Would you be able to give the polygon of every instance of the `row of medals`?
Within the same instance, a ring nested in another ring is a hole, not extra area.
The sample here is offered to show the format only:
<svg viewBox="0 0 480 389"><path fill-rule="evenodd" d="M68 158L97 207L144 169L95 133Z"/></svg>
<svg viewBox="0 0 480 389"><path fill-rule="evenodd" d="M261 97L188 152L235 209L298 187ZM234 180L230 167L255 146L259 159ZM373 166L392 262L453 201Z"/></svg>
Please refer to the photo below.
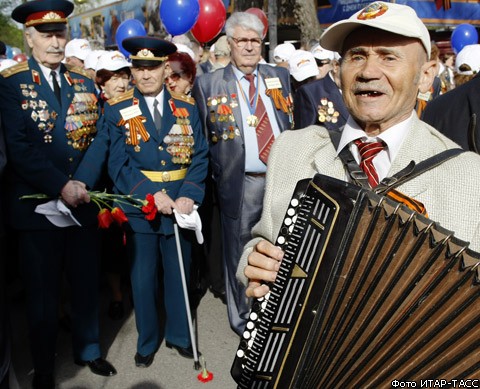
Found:
<svg viewBox="0 0 480 389"><path fill-rule="evenodd" d="M177 118L176 124L172 126L168 134L164 137L163 141L167 144L167 151L172 157L172 163L187 165L192 163L191 157L194 152L194 140L192 128L191 128L189 119L185 118Z"/></svg>
<svg viewBox="0 0 480 389"><path fill-rule="evenodd" d="M339 112L335 110L333 103L333 102L329 101L325 98L320 99L320 105L318 105L318 118L319 122L323 123L326 122L336 123L338 122Z"/></svg>
<svg viewBox="0 0 480 389"><path fill-rule="evenodd" d="M68 144L74 148L79 150L83 150L87 149L97 131L96 126L96 122L98 118L98 108L96 96L92 93L75 93L74 98L68 109L67 114L65 128L67 131Z"/></svg>
<svg viewBox="0 0 480 389"><path fill-rule="evenodd" d="M42 100L35 100L39 93L33 89L36 87L32 84L20 84L21 92L23 96L30 99L22 101L21 106L23 110L32 109L31 117L34 122L38 122L38 129L43 133L44 143L52 143L52 136L50 133L55 126L55 121L58 115L55 111L46 109L48 105L46 101Z"/></svg>
<svg viewBox="0 0 480 389"><path fill-rule="evenodd" d="M233 113L231 113L231 109L229 114L222 114L218 113L221 106L227 104L228 100L227 94L215 97L209 97L207 100L207 106L211 107L210 112L210 120L213 124L218 121L225 125L227 127L222 127L222 132L220 138L225 141L229 140L233 140L236 136L239 137L240 135L240 130L233 125L227 123L235 123L235 119ZM228 105L231 108L234 108L238 106L238 102L235 94L230 95L230 101ZM218 143L219 138L214 131L211 137L212 143Z"/></svg>

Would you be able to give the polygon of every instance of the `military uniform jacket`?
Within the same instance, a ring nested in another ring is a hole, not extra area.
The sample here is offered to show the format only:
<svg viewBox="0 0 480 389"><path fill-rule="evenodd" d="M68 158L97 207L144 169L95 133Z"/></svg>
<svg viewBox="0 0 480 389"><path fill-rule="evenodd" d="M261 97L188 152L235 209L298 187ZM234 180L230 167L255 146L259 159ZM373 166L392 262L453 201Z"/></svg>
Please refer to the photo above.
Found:
<svg viewBox="0 0 480 389"><path fill-rule="evenodd" d="M230 63L224 68L218 69L214 72L197 77L192 93L196 100L199 108L206 135L209 141L213 177L217 184L219 204L223 212L230 217L239 218L243 194L243 185L245 174L245 145L243 135L243 120L238 100L237 80ZM263 80L270 78L278 78L282 84L281 93L285 99L291 101L289 74L287 69L258 64L258 70ZM276 119L281 132L292 128L292 117L289 113L275 107L272 100ZM231 114L222 118L219 109L223 105L227 113L230 109ZM211 106L212 99L220 101L216 108Z"/></svg>
<svg viewBox="0 0 480 389"><path fill-rule="evenodd" d="M294 100L294 125L296 129L301 129L313 124L321 125L328 129L337 131L344 126L349 115L338 87L328 74L323 78L303 85L297 90Z"/></svg>
<svg viewBox="0 0 480 389"><path fill-rule="evenodd" d="M62 188L74 174L96 130L96 121L98 114L93 81L80 70L69 70L62 64L60 70L62 106L60 105L36 61L31 57L28 62L24 62L5 70L0 78L0 106L9 162L7 174L9 205L9 220L13 227L21 229L52 229L57 228L43 216L34 212L36 206L48 200L20 200L20 196L42 193L52 198L57 198ZM88 205L81 205L74 210L75 217L84 225L95 222L95 209Z"/></svg>
<svg viewBox="0 0 480 389"><path fill-rule="evenodd" d="M327 129L317 126L311 126L301 131L287 131L275 143L270 154L270 166L268 170L263 212L260 220L252 230L252 234L255 238L246 245L246 249L241 258L236 277L246 284L243 270L247 263L247 257L261 237L274 242L279 231L296 183L301 179L310 178L319 173L342 180L346 180L346 170L331 141ZM465 152L397 187L399 191L423 203L431 219L447 229L454 232L456 237L470 243L470 247L475 250L480 250L480 195L478 197L480 177L480 156L470 152ZM410 129L388 173L391 176L407 166L412 160L418 163L445 150L458 147L455 143L415 116ZM290 163L284 164L282 160L288 151Z"/></svg>
<svg viewBox="0 0 480 389"><path fill-rule="evenodd" d="M471 150L468 137L468 130L472 115L476 113L476 126L475 131L477 143L476 146L480 150L480 74L477 74L473 79L462 85L436 98L428 103L423 115L423 120L434 127L467 150Z"/></svg>
<svg viewBox="0 0 480 389"><path fill-rule="evenodd" d="M153 194L162 190L174 200L180 197L187 197L199 204L203 201L204 193L204 182L208 167L208 146L204 137L196 105L192 98L173 98L165 88L161 130L159 134L156 129L145 99L138 89L134 88L123 95L108 101L105 105L104 120L109 132L110 140L110 146L108 166L109 174L113 182L115 193L134 195L135 198L143 200L147 194ZM130 225L135 232L173 234L173 216L157 216L154 221L147 221L140 209L129 206L122 206L126 212ZM190 163L186 163L182 156L176 156L171 144L175 137L173 133L178 127L178 119L172 112L176 109L182 109L187 111L194 144ZM132 134L131 129L126 127L122 115L123 110L137 104L141 112L140 116L144 118L144 127L148 135L148 140L143 139L143 135L139 133L137 137L138 145L132 144ZM187 169L185 178L166 182L154 182L141 171L168 172L180 169Z"/></svg>

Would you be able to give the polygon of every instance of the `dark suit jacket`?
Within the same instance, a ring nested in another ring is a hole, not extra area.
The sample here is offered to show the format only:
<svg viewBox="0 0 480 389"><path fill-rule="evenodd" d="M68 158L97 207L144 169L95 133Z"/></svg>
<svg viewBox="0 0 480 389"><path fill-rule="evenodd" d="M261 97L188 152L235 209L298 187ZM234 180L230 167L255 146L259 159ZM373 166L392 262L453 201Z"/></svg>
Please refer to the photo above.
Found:
<svg viewBox="0 0 480 389"><path fill-rule="evenodd" d="M339 130L346 122L349 115L343 100L342 95L334 81L328 75L323 78L306 84L300 87L295 94L294 105L294 121L295 129L300 129L314 124L323 126L330 130ZM327 120L319 121L319 110L324 111L328 110L328 103L332 103L334 111L339 113L336 117L336 122L332 122L334 116L327 113Z"/></svg>
<svg viewBox="0 0 480 389"><path fill-rule="evenodd" d="M476 148L480 150L480 74L477 74L472 80L440 96L428 103L423 115L423 120L431 125L467 150L472 150L468 137L468 129L472 115L476 113L476 126L475 131L477 142Z"/></svg>
<svg viewBox="0 0 480 389"><path fill-rule="evenodd" d="M85 148L74 147L75 140L67 138L67 134L71 134L72 127L67 128L68 120L75 120L75 126L86 129L82 122L90 118L94 127L98 112L95 104L91 114L80 114L81 105L88 95L95 93L94 82L82 71L67 70L65 66L61 65L61 91L62 105L60 105L36 61L32 57L28 61L5 70L0 78L0 105L9 161L9 168L7 172L9 205L8 209L10 225L18 229L52 229L57 228L42 215L35 213L35 207L47 200L19 200L24 195L42 193L54 198L58 197L62 188L73 175L85 152ZM94 205L83 205L76 208L74 213L82 225L92 224L96 222L96 211ZM85 134L83 140L91 136ZM71 104L75 99L77 104Z"/></svg>
<svg viewBox="0 0 480 389"><path fill-rule="evenodd" d="M243 185L245 174L245 147L243 135L243 126L244 120L241 115L240 105L231 104L238 98L237 81L231 63L224 68L218 69L214 72L197 77L192 93L197 102L205 132L209 142L213 177L217 185L219 206L221 210L230 217L239 218L243 194ZM209 98L224 96L233 112L234 123L217 120L213 121L210 113ZM290 87L289 72L283 68L259 64L258 69L263 79L278 77L282 85L281 92L286 99L290 96ZM291 116L274 107L275 115L280 131L291 129ZM239 131L240 136L236 136L232 139L222 139L222 134L227 132L230 125Z"/></svg>
<svg viewBox="0 0 480 389"><path fill-rule="evenodd" d="M106 102L104 114L105 125L108 130L111 144L108 165L109 174L113 182L115 192L123 194L133 194L136 198L143 199L148 195L164 190L174 200L180 197L187 197L199 204L203 201L204 193L204 181L207 174L208 162L208 147L204 137L196 105L192 102L175 98L165 89L163 112L160 135L156 129L145 99L138 89L134 88L123 96ZM178 108L184 108L188 110L189 114L188 118L193 131L194 145L194 151L190 164L182 164L173 161L167 149L168 146L164 139L178 119L172 114L171 102ZM117 125L122 118L120 111L125 108L133 106L133 99L137 100L142 114L146 119L145 128L151 137L147 142L141 141L138 149L126 143L128 131L124 125ZM146 220L143 213L137 208L126 206L125 209L130 225L134 231L144 233L154 233L173 234L173 228L172 217L162 216L151 223ZM185 179L167 182L153 182L144 175L140 170L161 172L177 170L183 168L188 168Z"/></svg>

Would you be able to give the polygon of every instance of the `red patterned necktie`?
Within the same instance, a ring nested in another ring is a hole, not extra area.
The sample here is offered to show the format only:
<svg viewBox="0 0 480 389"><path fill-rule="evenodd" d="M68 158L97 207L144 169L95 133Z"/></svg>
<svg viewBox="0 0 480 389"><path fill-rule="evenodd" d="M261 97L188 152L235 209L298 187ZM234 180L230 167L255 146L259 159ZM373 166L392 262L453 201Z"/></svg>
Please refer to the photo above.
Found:
<svg viewBox="0 0 480 389"><path fill-rule="evenodd" d="M360 141L359 138L353 142L357 145L360 155L361 159L360 166L367 176L370 186L373 188L377 186L379 182L378 174L373 164L373 159L377 154L383 150L385 146L383 142L371 142L369 143Z"/></svg>
<svg viewBox="0 0 480 389"><path fill-rule="evenodd" d="M268 157L270 150L275 138L271 126L265 107L260 95L259 93L255 114L258 119L258 123L256 127L256 132L259 151L259 157L261 161L267 164ZM256 92L255 81L255 77L252 73L244 76L249 82L249 96L250 106L253 106Z"/></svg>

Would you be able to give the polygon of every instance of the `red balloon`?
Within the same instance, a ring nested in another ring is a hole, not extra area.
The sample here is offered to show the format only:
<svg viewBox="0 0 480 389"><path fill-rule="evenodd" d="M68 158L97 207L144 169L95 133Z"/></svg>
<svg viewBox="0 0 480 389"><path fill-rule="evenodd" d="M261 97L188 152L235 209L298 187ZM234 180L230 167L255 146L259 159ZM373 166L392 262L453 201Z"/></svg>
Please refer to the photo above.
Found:
<svg viewBox="0 0 480 389"><path fill-rule="evenodd" d="M264 26L263 34L262 39L265 38L266 35L268 30L268 19L264 11L258 8L250 8L245 11L246 12L250 13L258 17Z"/></svg>
<svg viewBox="0 0 480 389"><path fill-rule="evenodd" d="M192 35L201 43L207 43L216 37L223 29L226 19L226 11L225 6L222 0L199 0L200 12L197 21L191 30Z"/></svg>
<svg viewBox="0 0 480 389"><path fill-rule="evenodd" d="M28 58L25 53L20 53L16 55L13 57L13 61L14 60L20 63L20 62L24 62L28 60Z"/></svg>

